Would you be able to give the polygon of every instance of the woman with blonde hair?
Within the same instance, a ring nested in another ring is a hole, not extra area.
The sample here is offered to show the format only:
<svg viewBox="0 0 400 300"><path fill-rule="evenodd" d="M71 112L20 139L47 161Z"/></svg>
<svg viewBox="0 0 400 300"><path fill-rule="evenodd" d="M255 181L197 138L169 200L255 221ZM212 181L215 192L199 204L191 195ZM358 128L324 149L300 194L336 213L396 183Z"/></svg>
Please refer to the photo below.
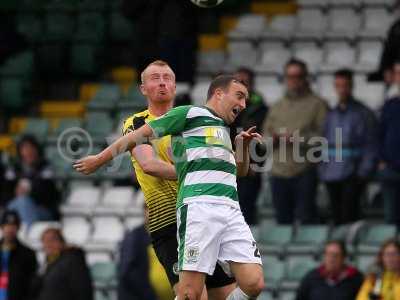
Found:
<svg viewBox="0 0 400 300"><path fill-rule="evenodd" d="M356 299L357 300L400 300L400 242L396 239L390 239L383 244L378 254L376 265L378 270L367 275Z"/></svg>

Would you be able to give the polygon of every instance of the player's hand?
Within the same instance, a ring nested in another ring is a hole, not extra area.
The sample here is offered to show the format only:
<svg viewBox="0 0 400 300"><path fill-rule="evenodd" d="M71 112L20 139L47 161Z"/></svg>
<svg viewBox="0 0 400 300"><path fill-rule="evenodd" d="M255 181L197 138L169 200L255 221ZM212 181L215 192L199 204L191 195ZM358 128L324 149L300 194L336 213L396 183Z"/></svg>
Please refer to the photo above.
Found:
<svg viewBox="0 0 400 300"><path fill-rule="evenodd" d="M101 165L99 164L99 160L96 155L91 155L80 159L73 164L73 168L77 171L86 175L88 175L96 171Z"/></svg>
<svg viewBox="0 0 400 300"><path fill-rule="evenodd" d="M241 142L244 147L248 147L250 143L253 139L257 140L258 143L262 143L262 136L258 133L256 131L256 126L254 126L245 131L240 132L235 138L235 144L238 145L240 144Z"/></svg>

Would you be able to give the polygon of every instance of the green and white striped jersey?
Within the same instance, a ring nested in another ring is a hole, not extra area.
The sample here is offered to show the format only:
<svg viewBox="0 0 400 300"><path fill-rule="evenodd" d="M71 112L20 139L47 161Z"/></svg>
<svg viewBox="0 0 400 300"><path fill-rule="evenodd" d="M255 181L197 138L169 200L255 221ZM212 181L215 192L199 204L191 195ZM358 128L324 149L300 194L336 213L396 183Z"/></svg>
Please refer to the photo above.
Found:
<svg viewBox="0 0 400 300"><path fill-rule="evenodd" d="M206 107L190 106L183 106L174 108L158 119L148 122L148 125L153 129L155 137L161 137L167 135L172 135L172 152L178 177L178 188L177 209L185 203L200 200L215 203L220 203L224 201L228 203L237 205L238 200L236 178L236 164L229 133L229 129L222 119L217 116L213 111Z"/></svg>

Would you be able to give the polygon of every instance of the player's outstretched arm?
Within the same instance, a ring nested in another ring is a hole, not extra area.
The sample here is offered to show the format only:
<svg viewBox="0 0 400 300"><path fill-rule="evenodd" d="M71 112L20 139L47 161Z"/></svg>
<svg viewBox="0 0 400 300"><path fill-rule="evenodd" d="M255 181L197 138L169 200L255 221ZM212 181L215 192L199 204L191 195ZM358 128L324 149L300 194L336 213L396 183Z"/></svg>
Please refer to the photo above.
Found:
<svg viewBox="0 0 400 300"><path fill-rule="evenodd" d="M235 138L235 144L236 148L235 157L237 168L237 177L245 177L248 173L250 161L249 152L249 145L253 139L257 140L258 142L262 142L262 136L256 132L256 125L247 130L239 133Z"/></svg>
<svg viewBox="0 0 400 300"><path fill-rule="evenodd" d="M137 130L126 135L121 137L101 152L95 155L91 155L83 158L75 162L73 166L75 170L86 175L90 174L96 171L96 170L110 161L115 157L127 151L132 149L138 144L142 143L145 139L153 137L153 131L147 124Z"/></svg>
<svg viewBox="0 0 400 300"><path fill-rule="evenodd" d="M132 149L131 153L132 155L146 174L153 176L158 177L169 180L176 180L177 178L175 166L169 163L158 158L151 145L143 144L144 145L139 145Z"/></svg>

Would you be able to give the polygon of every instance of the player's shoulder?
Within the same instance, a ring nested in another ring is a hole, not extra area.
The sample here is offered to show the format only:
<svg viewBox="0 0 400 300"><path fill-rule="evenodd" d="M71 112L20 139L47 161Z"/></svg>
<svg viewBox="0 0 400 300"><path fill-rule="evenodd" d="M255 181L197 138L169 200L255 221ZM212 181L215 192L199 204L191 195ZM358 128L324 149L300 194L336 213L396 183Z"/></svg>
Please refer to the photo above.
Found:
<svg viewBox="0 0 400 300"><path fill-rule="evenodd" d="M123 123L123 134L126 134L135 130L139 128L145 124L146 120L149 116L149 112L148 110L144 110L144 111L139 112L132 115L125 119Z"/></svg>

